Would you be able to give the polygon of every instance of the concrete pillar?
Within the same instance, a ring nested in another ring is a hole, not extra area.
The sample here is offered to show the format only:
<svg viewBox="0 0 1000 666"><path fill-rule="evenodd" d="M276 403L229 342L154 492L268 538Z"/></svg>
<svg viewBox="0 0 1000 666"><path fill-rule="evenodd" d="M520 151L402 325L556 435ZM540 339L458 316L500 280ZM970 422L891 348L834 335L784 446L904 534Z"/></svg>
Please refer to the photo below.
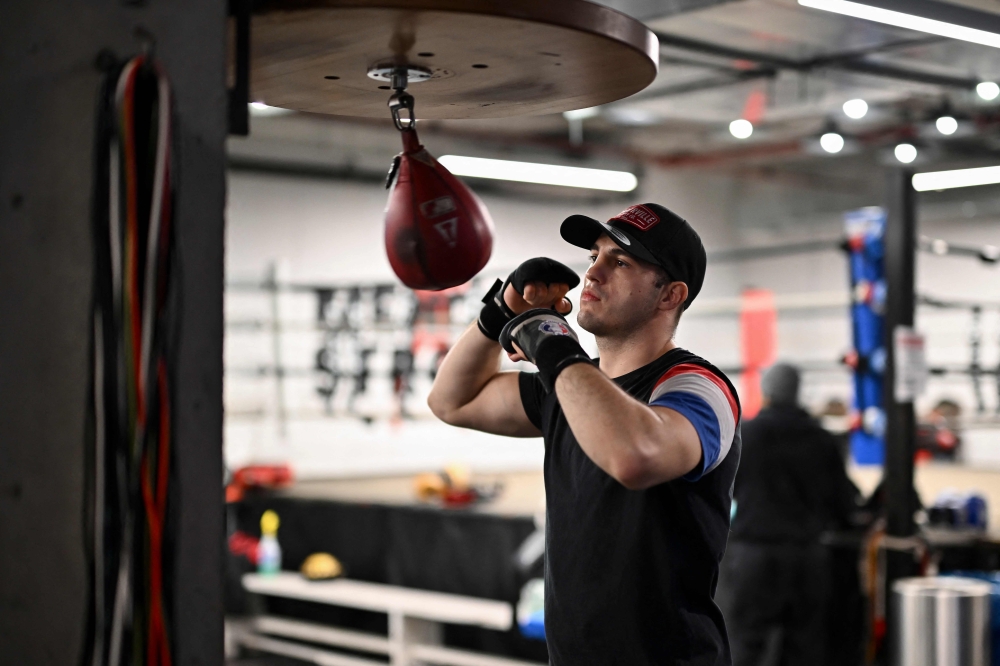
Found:
<svg viewBox="0 0 1000 666"><path fill-rule="evenodd" d="M5 0L0 11L0 653L3 664L79 664L86 622L87 580L84 541L84 481L88 398L92 255L90 210L95 112L101 74L93 65L101 48L125 57L140 50L133 31L140 25L156 37L156 53L173 81L177 112L177 235L183 303L176 386L177 537L173 554L176 614L172 619L176 664L220 664L222 660L222 332L224 165L226 106L225 75L226 4L223 0L132 1Z"/></svg>

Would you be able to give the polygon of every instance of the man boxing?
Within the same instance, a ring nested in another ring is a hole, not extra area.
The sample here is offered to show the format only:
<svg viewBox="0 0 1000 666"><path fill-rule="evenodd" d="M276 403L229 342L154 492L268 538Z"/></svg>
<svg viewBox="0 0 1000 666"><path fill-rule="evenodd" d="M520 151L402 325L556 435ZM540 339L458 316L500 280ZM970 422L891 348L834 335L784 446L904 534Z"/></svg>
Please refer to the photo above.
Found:
<svg viewBox="0 0 1000 666"><path fill-rule="evenodd" d="M590 251L591 265L585 275L577 323L596 337L600 358L592 362L562 315L572 310L566 295L580 281L570 269L550 259L530 259L488 293L478 322L463 334L442 363L427 403L448 424L509 436L543 436L546 497L545 622L550 659L553 666L670 664L729 665L731 660L724 620L713 598L728 533L732 487L740 456L740 409L735 389L718 369L672 342L679 318L702 287L707 259L700 238L688 223L660 205L632 206L605 224L578 214L565 219L560 229L564 240ZM538 373L499 372L501 344L513 360L528 359L538 367Z"/></svg>

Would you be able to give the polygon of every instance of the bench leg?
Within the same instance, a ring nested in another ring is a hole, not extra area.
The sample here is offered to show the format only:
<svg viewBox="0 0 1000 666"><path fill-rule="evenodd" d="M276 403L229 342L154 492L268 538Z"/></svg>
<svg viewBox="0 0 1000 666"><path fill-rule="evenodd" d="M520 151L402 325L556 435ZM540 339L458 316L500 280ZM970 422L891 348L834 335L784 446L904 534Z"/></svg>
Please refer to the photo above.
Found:
<svg viewBox="0 0 1000 666"><path fill-rule="evenodd" d="M419 644L428 645L440 645L442 641L440 624L433 621L407 617L397 612L390 612L388 617L389 621L389 649L390 665L395 666L417 666L417 662L410 656L410 646Z"/></svg>

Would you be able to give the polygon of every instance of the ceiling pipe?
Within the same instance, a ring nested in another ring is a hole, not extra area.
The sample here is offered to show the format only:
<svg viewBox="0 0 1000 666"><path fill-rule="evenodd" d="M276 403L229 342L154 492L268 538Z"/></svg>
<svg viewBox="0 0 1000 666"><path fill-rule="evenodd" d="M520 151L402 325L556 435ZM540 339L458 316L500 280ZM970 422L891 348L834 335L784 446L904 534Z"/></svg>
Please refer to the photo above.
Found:
<svg viewBox="0 0 1000 666"><path fill-rule="evenodd" d="M573 147L564 139L520 137L516 139L498 139L496 135L478 130L457 130L452 127L432 126L423 130L426 135L437 134L495 145L508 146L531 146L556 150L564 154L574 154L582 156L607 156L665 168L695 168L743 163L747 160L778 158L804 154L801 137L771 142L761 142L696 153L689 151L659 154L607 144L591 143L581 147ZM890 145L895 142L912 139L914 135L914 127L910 122L905 122L894 126L852 135L853 139L866 146ZM980 131L986 131L1000 126L1000 114L983 114L973 119Z"/></svg>
<svg viewBox="0 0 1000 666"><path fill-rule="evenodd" d="M726 76L707 78L691 82L640 92L612 105L620 105L626 103L631 104L650 100L682 95L734 85L748 81L763 79L772 79L778 75L778 70L770 67L765 67L741 71L736 71Z"/></svg>
<svg viewBox="0 0 1000 666"><path fill-rule="evenodd" d="M656 31L659 45L721 57L754 62L768 67L807 73L819 69L832 69L898 80L973 91L980 80L974 78L949 76L864 60L865 56L888 50L923 44L940 40L940 38L913 40L888 44L862 51L843 54L835 54L800 60L713 43Z"/></svg>
<svg viewBox="0 0 1000 666"><path fill-rule="evenodd" d="M443 125L436 121L424 121L422 134L426 136L443 136L503 148L531 147L560 154L585 158L605 157L664 168L698 168L712 166L739 165L749 160L765 160L802 155L802 137L772 142L756 142L752 144L697 153L690 151L667 153L655 153L603 143L588 143L581 146L572 146L564 137L520 135L505 137L487 131L475 129L459 129L451 125ZM290 174L321 177L356 179L381 183L384 179L384 171L370 170L342 164L317 164L313 160L281 159L264 156L235 154L231 152L229 156L230 166L236 169L278 171ZM913 126L908 122L899 125L853 136L856 141L868 146L886 145L913 137ZM978 114L971 119L980 132L993 131L1000 126L1000 113ZM361 126L385 128L386 121L357 118L345 118L338 121Z"/></svg>
<svg viewBox="0 0 1000 666"><path fill-rule="evenodd" d="M858 59L864 56L914 46L921 46L944 41L942 37L930 37L888 43L862 51L854 51L819 57L802 62L779 58L780 64L747 69L681 58L673 55L661 54L660 64L676 64L684 66L699 67L728 73L729 76L715 77L641 92L622 100L604 106L613 106L682 95L725 87L753 80L775 78L782 69L805 72L825 67L834 69L838 63L851 61L855 72L911 81L920 76L919 82L953 87L957 80L947 77L942 83L941 76L887 65L877 65L879 72L870 71L871 64ZM690 50L706 53L705 48L713 48L717 45L700 42L695 42L698 46ZM741 55L734 58L741 60L752 59L741 56L768 57L763 54L738 51ZM969 86L974 87L977 82L970 79L963 82L963 87ZM678 38L693 46L694 39ZM671 40L676 36L668 36ZM686 47L674 46L681 49Z"/></svg>

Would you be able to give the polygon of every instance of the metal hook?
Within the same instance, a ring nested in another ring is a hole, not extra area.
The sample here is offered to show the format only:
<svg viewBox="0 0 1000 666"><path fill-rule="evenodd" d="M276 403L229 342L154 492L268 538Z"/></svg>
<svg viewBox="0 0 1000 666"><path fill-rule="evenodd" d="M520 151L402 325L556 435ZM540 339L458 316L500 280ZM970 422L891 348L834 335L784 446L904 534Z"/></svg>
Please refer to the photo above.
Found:
<svg viewBox="0 0 1000 666"><path fill-rule="evenodd" d="M397 66L392 70L390 86L395 90L388 100L388 104L395 127L400 131L412 130L415 126L414 99L409 93L405 92L408 84L408 68L404 66ZM407 110L408 119L401 118L400 113L403 108Z"/></svg>
<svg viewBox="0 0 1000 666"><path fill-rule="evenodd" d="M148 61L155 59L156 43L156 39L154 34L148 29L141 25L137 25L133 30L133 36L140 43L141 51Z"/></svg>
<svg viewBox="0 0 1000 666"><path fill-rule="evenodd" d="M412 130L415 125L414 102L413 96L403 90L398 90L390 96L388 104L395 127L400 131ZM400 113L403 109L407 110L408 118L402 118Z"/></svg>

